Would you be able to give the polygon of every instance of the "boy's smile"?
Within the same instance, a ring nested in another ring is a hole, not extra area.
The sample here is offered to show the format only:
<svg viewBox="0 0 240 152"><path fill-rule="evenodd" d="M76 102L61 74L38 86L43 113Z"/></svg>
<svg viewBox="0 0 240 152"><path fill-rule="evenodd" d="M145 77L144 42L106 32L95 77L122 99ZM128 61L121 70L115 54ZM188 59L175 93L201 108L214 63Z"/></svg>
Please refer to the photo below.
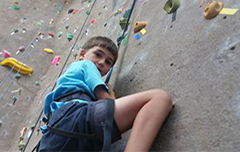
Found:
<svg viewBox="0 0 240 152"><path fill-rule="evenodd" d="M106 49L102 47L96 46L87 51L83 50L81 50L79 58L81 60L89 60L93 62L101 74L102 76L106 75L110 68L113 66L114 62L114 57L112 53Z"/></svg>

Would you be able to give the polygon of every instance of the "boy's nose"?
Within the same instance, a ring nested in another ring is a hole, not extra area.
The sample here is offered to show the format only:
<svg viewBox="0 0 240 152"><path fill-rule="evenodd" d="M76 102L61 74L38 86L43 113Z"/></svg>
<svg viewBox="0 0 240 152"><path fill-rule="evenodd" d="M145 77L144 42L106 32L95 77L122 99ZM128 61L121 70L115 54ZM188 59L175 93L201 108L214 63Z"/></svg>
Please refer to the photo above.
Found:
<svg viewBox="0 0 240 152"><path fill-rule="evenodd" d="M104 67L104 60L99 60L98 64L102 67L103 65Z"/></svg>

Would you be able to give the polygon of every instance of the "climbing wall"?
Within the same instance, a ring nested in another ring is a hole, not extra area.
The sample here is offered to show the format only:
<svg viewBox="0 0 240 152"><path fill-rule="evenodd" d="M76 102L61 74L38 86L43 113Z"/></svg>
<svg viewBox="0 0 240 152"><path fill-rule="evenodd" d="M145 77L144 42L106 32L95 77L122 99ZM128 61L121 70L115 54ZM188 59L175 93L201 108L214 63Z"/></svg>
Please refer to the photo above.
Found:
<svg viewBox="0 0 240 152"><path fill-rule="evenodd" d="M162 1L154 0L137 0L131 16L129 25L119 51L119 59L115 66L110 80L118 97L145 90L157 88L167 90L172 97L175 106L156 138L151 150L156 151L239 151L240 109L240 80L238 76L240 71L239 53L240 43L240 32L238 27L240 23L239 11L232 15L220 14L213 18L207 20L204 16L204 9L211 0L194 0L190 1L180 0L180 5L176 12L168 14L164 9L167 0ZM3 0L0 7L1 16L0 33L0 51L5 50L12 56L33 69L33 74L21 75L10 67L0 66L0 137L0 151L19 151L19 143L27 145L26 151L31 151L42 135L38 133L39 117L42 109L44 96L53 89L56 78L71 62L76 60L76 56L83 43L92 36L101 35L111 37L116 43L123 32L119 22L123 23L134 1L121 0L105 1L44 0L16 0L11 2ZM130 132L126 132L122 139L112 146L112 151L124 151ZM224 0L224 8L239 9L240 5L237 1ZM138 33L133 33L134 23L141 21L147 22L146 27ZM19 140L20 132L23 127L28 127L23 142ZM54 50L53 55L43 51L45 47ZM20 46L24 46L25 51L18 52ZM6 59L1 53L1 60ZM58 63L56 56L61 57ZM30 128L35 125L34 131Z"/></svg>
<svg viewBox="0 0 240 152"><path fill-rule="evenodd" d="M199 7L200 0L186 1L188 0L181 0L181 4L176 13L168 14L162 9L167 1L145 0L139 0L135 8L132 23L139 21L148 21L149 23L146 27L146 33L141 38L142 42L137 44L134 33L129 31L129 37L128 44L122 52L124 53L121 64L115 81L115 89L119 97L128 94L155 88L160 88L168 91L172 97L175 106L158 135L151 150L154 151L240 151L239 139L240 135L240 115L239 111L240 103L240 82L239 75L240 61L239 63L240 35L239 27L240 21L240 11L233 15L227 15L221 14L210 20L204 19L204 9L209 1L205 1L201 7ZM240 5L238 1L234 1L224 0L224 8L239 9ZM124 146L126 142L125 138L118 143Z"/></svg>

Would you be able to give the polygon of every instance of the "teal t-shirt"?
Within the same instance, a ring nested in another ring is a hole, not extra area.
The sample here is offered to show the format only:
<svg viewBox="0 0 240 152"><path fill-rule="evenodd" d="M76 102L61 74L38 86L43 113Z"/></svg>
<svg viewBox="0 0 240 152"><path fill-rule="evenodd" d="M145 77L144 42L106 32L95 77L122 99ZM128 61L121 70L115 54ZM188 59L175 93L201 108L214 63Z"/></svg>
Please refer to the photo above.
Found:
<svg viewBox="0 0 240 152"><path fill-rule="evenodd" d="M85 60L83 61L77 61L71 64L68 68L65 73L58 78L56 88L46 96L44 102L44 112L45 116L47 116L51 108L52 112L61 107L61 106L66 103L58 102L54 102L54 100L58 97L67 93L79 90L81 90L85 92L90 95L93 99L97 99L96 98L94 94L94 91L97 86L102 85L107 89L107 87L103 81L100 73L97 68L92 61ZM80 102L87 102L79 99L75 99L71 101Z"/></svg>

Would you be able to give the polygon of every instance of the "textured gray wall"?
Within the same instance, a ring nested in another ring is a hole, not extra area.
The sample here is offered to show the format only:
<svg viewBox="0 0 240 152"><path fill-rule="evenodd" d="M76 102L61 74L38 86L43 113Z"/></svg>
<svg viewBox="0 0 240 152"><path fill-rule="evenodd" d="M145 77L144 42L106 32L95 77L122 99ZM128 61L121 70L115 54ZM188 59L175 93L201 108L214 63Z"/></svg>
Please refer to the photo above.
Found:
<svg viewBox="0 0 240 152"><path fill-rule="evenodd" d="M162 9L166 1L144 0L139 0L134 12L133 21L148 21L149 23L146 28L147 33L142 37L143 43L140 45L136 44L132 30L129 36L130 40L126 49L122 64L115 82L115 87L118 95L120 96L152 88L159 88L167 90L171 95L176 105L159 134L152 148L152 151L240 151L240 77L239 79L240 65L239 59L240 57L240 31L239 27L240 23L239 11L233 16L227 16L226 20L223 15L219 15L215 18L211 20L206 20L203 15L206 1L201 9L198 6L199 0L189 1L181 0L181 5L177 12L176 20L172 23L172 16L165 13ZM225 7L230 8L240 8L240 3L237 1L230 1L224 0Z"/></svg>

